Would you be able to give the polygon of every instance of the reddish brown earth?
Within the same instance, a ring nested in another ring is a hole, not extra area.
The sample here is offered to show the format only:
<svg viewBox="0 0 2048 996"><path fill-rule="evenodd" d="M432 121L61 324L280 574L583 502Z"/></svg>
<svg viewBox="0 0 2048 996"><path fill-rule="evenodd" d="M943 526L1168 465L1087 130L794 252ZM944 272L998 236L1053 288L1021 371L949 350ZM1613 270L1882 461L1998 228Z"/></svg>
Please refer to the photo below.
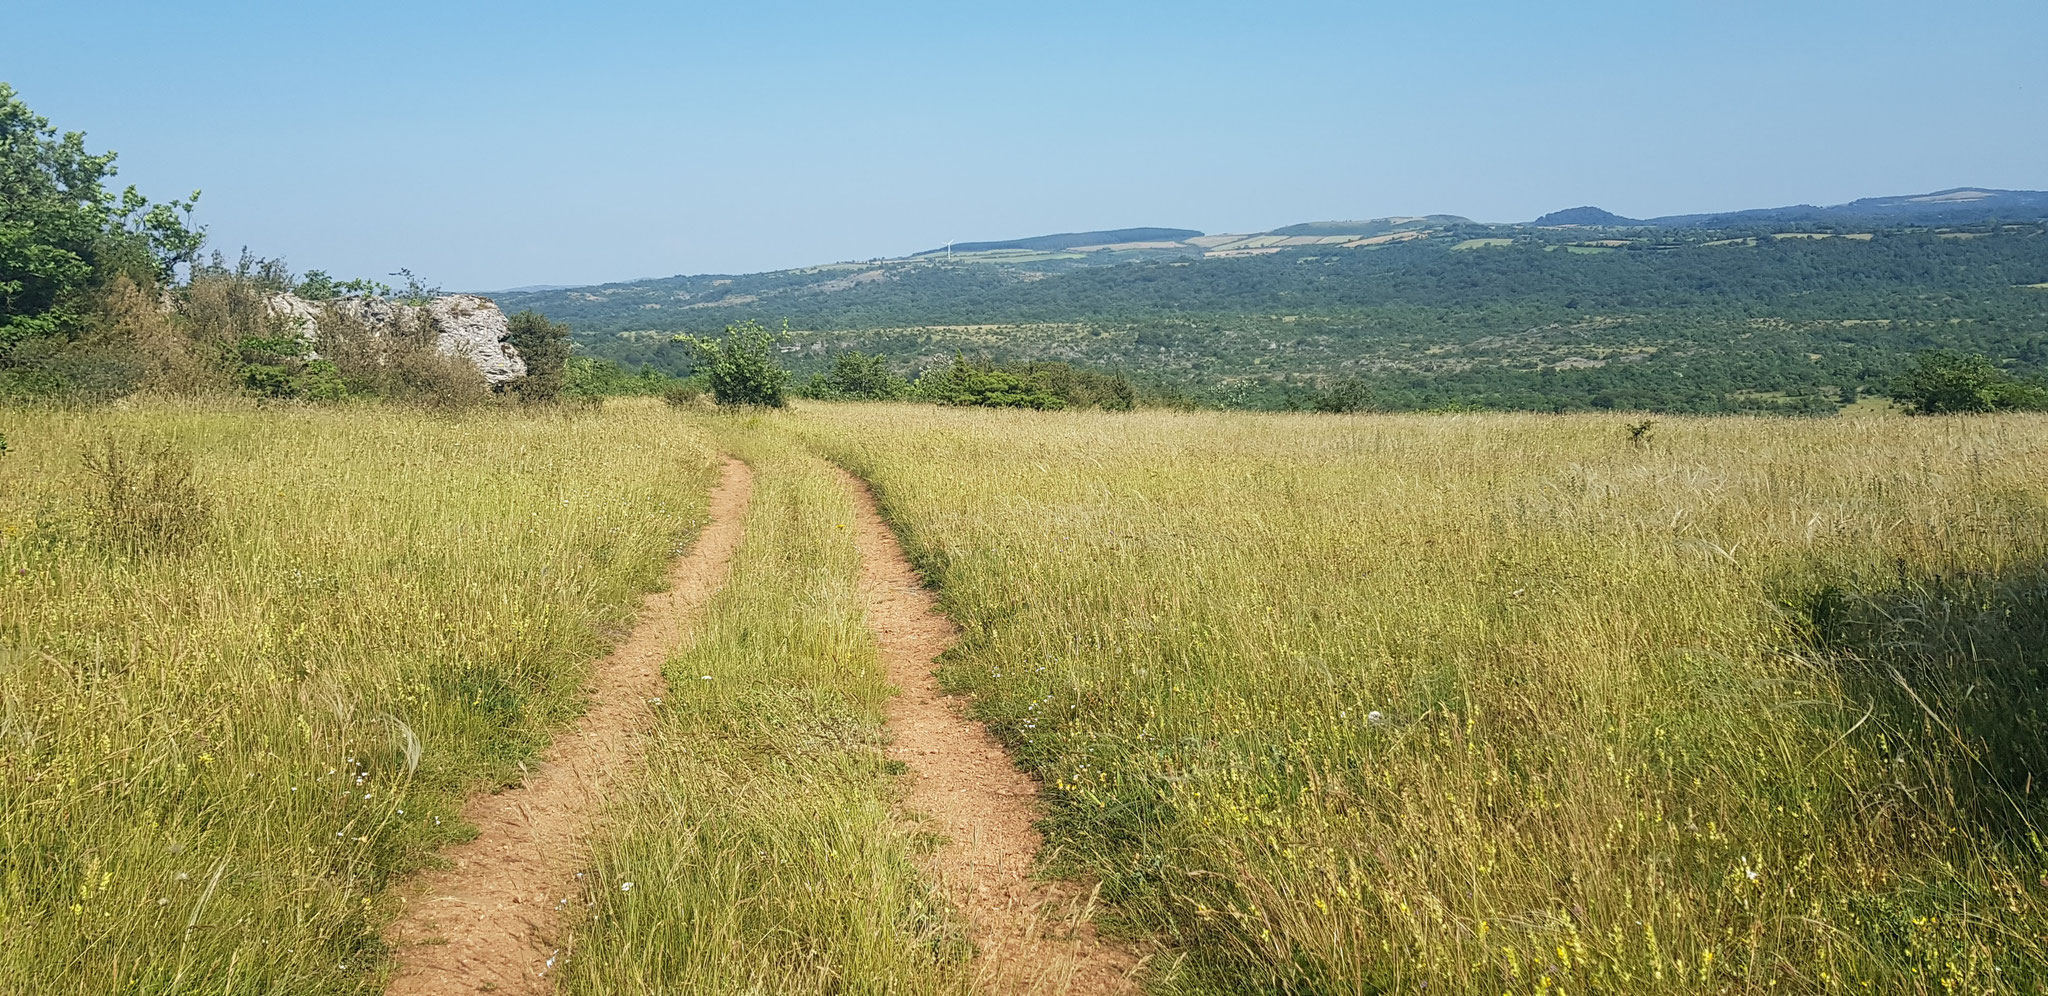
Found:
<svg viewBox="0 0 2048 996"><path fill-rule="evenodd" d="M964 914L978 950L977 990L1002 994L1135 994L1139 958L1098 936L1089 917L1090 896L1074 883L1033 879L1031 873L1043 841L1032 824L1038 814L1037 783L1017 769L986 727L966 716L964 700L943 694L933 673L934 659L957 639L957 630L939 609L878 512L870 489L855 476L844 475L856 502L856 538L863 560L861 584L888 677L902 692L890 700L886 719L894 737L888 755L909 768L905 809L941 835L945 842L926 860L925 869Z"/></svg>
<svg viewBox="0 0 2048 996"><path fill-rule="evenodd" d="M562 912L581 898L576 875L588 853L587 839L607 793L638 764L654 717L651 702L665 692L661 668L709 597L720 586L742 535L742 518L751 494L752 476L745 464L729 459L710 501L710 520L688 554L671 565L668 590L648 595L630 636L593 668L588 709L575 727L556 738L542 762L515 788L471 799L463 816L480 829L476 839L444 851L450 867L425 873L402 891L407 906L387 935L398 956L399 970L386 991L392 996L435 996L458 993L539 994L550 992L564 934Z"/></svg>

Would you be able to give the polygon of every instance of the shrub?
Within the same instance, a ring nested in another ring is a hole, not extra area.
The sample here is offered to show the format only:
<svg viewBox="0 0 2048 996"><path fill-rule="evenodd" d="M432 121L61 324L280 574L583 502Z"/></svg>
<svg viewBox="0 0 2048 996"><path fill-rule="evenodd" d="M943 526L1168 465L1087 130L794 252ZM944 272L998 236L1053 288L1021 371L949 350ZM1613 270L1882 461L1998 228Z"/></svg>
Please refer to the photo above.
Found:
<svg viewBox="0 0 2048 996"><path fill-rule="evenodd" d="M616 360L572 355L566 360L563 394L572 397L597 398L624 396L663 396L686 381L668 375L650 365L644 366L637 372L630 371ZM690 381L695 389L701 394L701 385Z"/></svg>
<svg viewBox="0 0 2048 996"><path fill-rule="evenodd" d="M702 396L702 388L692 380L677 380L663 392L662 399L672 408L684 408L694 405Z"/></svg>
<svg viewBox="0 0 2048 996"><path fill-rule="evenodd" d="M1893 400L1905 406L1910 413L1918 415L1987 413L1997 411L2025 411L2048 410L2048 386L2015 379L2000 370L1986 356L1929 350L1918 355L1911 367L1894 381L1890 392Z"/></svg>
<svg viewBox="0 0 2048 996"><path fill-rule="evenodd" d="M787 327L780 333L769 332L753 320L727 327L719 340L703 339L685 335L676 337L676 341L689 343L697 352L698 366L718 405L782 407L786 404L785 392L790 376L776 361L775 346L787 336Z"/></svg>
<svg viewBox="0 0 2048 996"><path fill-rule="evenodd" d="M433 347L419 348L415 346L394 351L383 371L380 394L392 400L436 410L454 410L488 404L494 398L489 384L474 364L462 357L443 354Z"/></svg>
<svg viewBox="0 0 2048 996"><path fill-rule="evenodd" d="M1373 389L1364 379L1356 375L1348 375L1329 384L1311 394L1306 406L1310 411L1333 414L1365 412L1374 410L1376 406Z"/></svg>
<svg viewBox="0 0 2048 996"><path fill-rule="evenodd" d="M1132 411L1137 406L1137 391L1128 377L1121 373L1107 373L1081 368L1065 362L1049 361L1024 363L1006 368L1021 375L1034 378L1044 385L1048 392L1058 397L1070 408L1093 408L1109 411Z"/></svg>
<svg viewBox="0 0 2048 996"><path fill-rule="evenodd" d="M155 294L122 275L114 280L104 301L102 321L108 337L122 343L123 351L134 358L135 388L149 393L193 396L225 392L234 386L226 352L198 341L175 312L167 309Z"/></svg>
<svg viewBox="0 0 2048 996"><path fill-rule="evenodd" d="M350 394L350 371L335 358L355 359L346 336L323 336L321 346L329 355L318 358L304 331L289 317L272 312L271 298L291 285L290 276L282 261L258 259L245 251L232 266L217 252L209 263L194 263L190 283L171 298L171 316L138 300L124 306L121 324L145 367L142 386L168 394L202 394L235 388L265 399L337 400Z"/></svg>
<svg viewBox="0 0 2048 996"><path fill-rule="evenodd" d="M129 555L181 549L196 541L203 533L212 513L212 502L196 481L190 456L167 442L123 443L110 435L86 449L82 464L90 480L87 507L94 535L103 543Z"/></svg>
<svg viewBox="0 0 2048 996"><path fill-rule="evenodd" d="M321 302L350 297L378 296L389 297L394 293L390 286L377 281L361 278L346 280L335 280L326 270L307 270L292 287L292 292L305 300Z"/></svg>
<svg viewBox="0 0 2048 996"><path fill-rule="evenodd" d="M344 300L343 306L325 308L320 318L319 353L348 394L368 395L433 409L457 409L489 403L494 396L488 381L469 359L440 352L433 317L423 308L382 335L372 324L364 309ZM319 369L319 360L308 366Z"/></svg>
<svg viewBox="0 0 2048 996"><path fill-rule="evenodd" d="M1000 368L986 362L974 363L957 354L952 363L943 370L928 372L916 382L917 395L938 404L953 406L1008 407L1053 410L1066 408L1066 401L1050 391L1042 375L1023 374Z"/></svg>
<svg viewBox="0 0 2048 996"><path fill-rule="evenodd" d="M511 383L510 388L523 402L553 402L560 396L567 382L567 363L570 352L569 328L565 325L553 322L536 312L525 310L510 317L505 342L517 351L526 368L525 376Z"/></svg>
<svg viewBox="0 0 2048 996"><path fill-rule="evenodd" d="M871 355L850 350L837 356L830 372L813 376L802 391L803 396L823 400L896 400L907 396L912 388L908 381L888 368L885 358L879 354Z"/></svg>

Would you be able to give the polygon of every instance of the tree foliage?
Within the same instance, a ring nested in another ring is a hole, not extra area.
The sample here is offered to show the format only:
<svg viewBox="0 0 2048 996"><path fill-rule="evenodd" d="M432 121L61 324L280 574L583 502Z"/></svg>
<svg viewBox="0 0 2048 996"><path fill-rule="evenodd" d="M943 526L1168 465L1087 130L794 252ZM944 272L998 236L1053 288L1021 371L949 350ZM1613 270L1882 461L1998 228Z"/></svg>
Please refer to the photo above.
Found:
<svg viewBox="0 0 2048 996"><path fill-rule="evenodd" d="M857 351L849 351L836 356L829 371L814 375L804 386L802 396L823 400L858 400L881 401L896 400L906 397L911 391L910 382L890 369L886 358L879 354L868 354Z"/></svg>
<svg viewBox="0 0 2048 996"><path fill-rule="evenodd" d="M2011 378L1984 356L1936 350L1921 353L1909 368L1896 379L1891 388L1891 397L1913 414L1928 415L2048 410L2048 385Z"/></svg>
<svg viewBox="0 0 2048 996"><path fill-rule="evenodd" d="M2048 372L2048 226L2031 223L1939 232L1909 228L1845 231L1832 238L1775 238L1769 229L1689 231L1615 247L1582 245L1586 232L1479 226L1377 248L1307 248L1254 257L1136 261L1102 265L1060 260L1025 265L914 260L880 263L851 286L839 270L682 277L507 297L576 326L579 343L593 354L686 369L655 346L669 337L638 330L693 331L765 311L804 329L789 362L803 373L823 372L846 349L883 356L898 371L942 366L957 352L1007 365L1056 357L1083 368L1124 370L1148 393L1170 391L1228 407L1286 408L1355 374L1384 410L1431 410L1453 405L1542 411L1627 410L1825 414L1866 394L1880 394L1917 353L1933 348L1986 355L2019 378ZM1458 252L1459 239L1510 237L1510 246Z"/></svg>
<svg viewBox="0 0 2048 996"><path fill-rule="evenodd" d="M510 317L505 342L517 351L526 369L525 375L510 386L522 400L533 402L551 402L560 398L566 383L566 366L571 349L568 327L527 309Z"/></svg>
<svg viewBox="0 0 2048 996"><path fill-rule="evenodd" d="M957 354L951 365L940 370L928 372L916 382L918 397L943 405L1053 410L1067 407L1065 400L1053 393L1044 376L1001 368L986 362L973 362Z"/></svg>
<svg viewBox="0 0 2048 996"><path fill-rule="evenodd" d="M787 328L779 333L769 331L752 319L739 324L726 326L721 337L716 339L678 335L677 340L691 345L696 351L699 369L719 405L782 407L787 403L785 395L791 376L776 359L776 347L787 338Z"/></svg>
<svg viewBox="0 0 2048 996"><path fill-rule="evenodd" d="M171 280L177 266L193 260L203 243L203 231L190 225L189 214L198 196L152 204L132 186L115 193L105 185L115 174L115 152L88 153L82 132L58 133L46 118L34 114L9 85L0 82L0 350L7 351L34 339L72 337L81 332L92 309L91 294L107 287L118 273L141 285Z"/></svg>

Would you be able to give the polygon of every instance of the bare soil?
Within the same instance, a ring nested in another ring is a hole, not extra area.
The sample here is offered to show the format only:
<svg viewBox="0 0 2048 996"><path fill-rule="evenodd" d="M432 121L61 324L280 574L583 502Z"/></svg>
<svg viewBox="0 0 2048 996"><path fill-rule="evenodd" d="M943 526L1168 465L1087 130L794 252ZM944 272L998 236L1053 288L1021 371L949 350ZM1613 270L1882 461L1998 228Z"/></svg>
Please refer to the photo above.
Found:
<svg viewBox="0 0 2048 996"><path fill-rule="evenodd" d="M661 668L711 594L721 585L742 534L742 519L751 494L752 476L745 464L730 459L710 500L710 520L688 554L671 565L668 589L646 596L637 624L625 640L594 666L587 710L575 727L557 738L541 763L515 788L470 799L462 815L480 830L476 839L444 851L449 867L425 873L402 891L407 906L387 935L398 955L399 969L386 991L392 996L436 996L455 993L544 994L553 988L553 970L562 956L563 912L579 902L582 890L575 876L588 855L588 838L607 792L620 783L643 756L646 734L654 719L651 702L665 692Z"/></svg>
<svg viewBox="0 0 2048 996"><path fill-rule="evenodd" d="M887 756L908 766L905 809L944 839L924 867L965 916L972 941L978 946L977 989L994 994L1134 994L1140 958L1098 936L1089 916L1093 896L1076 883L1031 878L1043 840L1032 824L1038 814L1037 783L1017 769L987 728L967 716L965 699L944 695L933 672L935 658L957 640L957 630L938 607L881 516L866 483L848 473L844 480L856 499L856 538L863 560L861 584L888 678L900 690L886 710L893 737Z"/></svg>

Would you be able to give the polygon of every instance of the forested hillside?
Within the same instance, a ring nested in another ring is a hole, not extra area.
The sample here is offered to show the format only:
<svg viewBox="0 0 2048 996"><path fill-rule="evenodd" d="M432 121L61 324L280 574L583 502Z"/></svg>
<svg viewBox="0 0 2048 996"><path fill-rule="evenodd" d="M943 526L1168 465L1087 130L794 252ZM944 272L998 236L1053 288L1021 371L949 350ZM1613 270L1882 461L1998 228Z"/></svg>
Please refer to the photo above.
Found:
<svg viewBox="0 0 2048 996"><path fill-rule="evenodd" d="M1680 411L1831 411L1885 385L1915 353L1936 347L1983 354L2022 377L2048 372L2048 227L1998 223L1951 229L1642 231L1458 224L1408 228L1417 237L1360 247L1307 246L1247 256L1144 259L1108 264L1085 258L1014 263L920 258L742 276L681 277L619 285L499 296L509 309L532 308L575 326L585 351L682 374L689 359L666 345L667 332L712 330L744 318L789 322L793 365L816 369L847 348L881 353L907 373L932 367L960 352L1000 360L1058 360L1124 371L1155 391L1234 406L1285 407L1337 381L1356 381L1379 408L1466 406L1546 410L1612 407Z"/></svg>

